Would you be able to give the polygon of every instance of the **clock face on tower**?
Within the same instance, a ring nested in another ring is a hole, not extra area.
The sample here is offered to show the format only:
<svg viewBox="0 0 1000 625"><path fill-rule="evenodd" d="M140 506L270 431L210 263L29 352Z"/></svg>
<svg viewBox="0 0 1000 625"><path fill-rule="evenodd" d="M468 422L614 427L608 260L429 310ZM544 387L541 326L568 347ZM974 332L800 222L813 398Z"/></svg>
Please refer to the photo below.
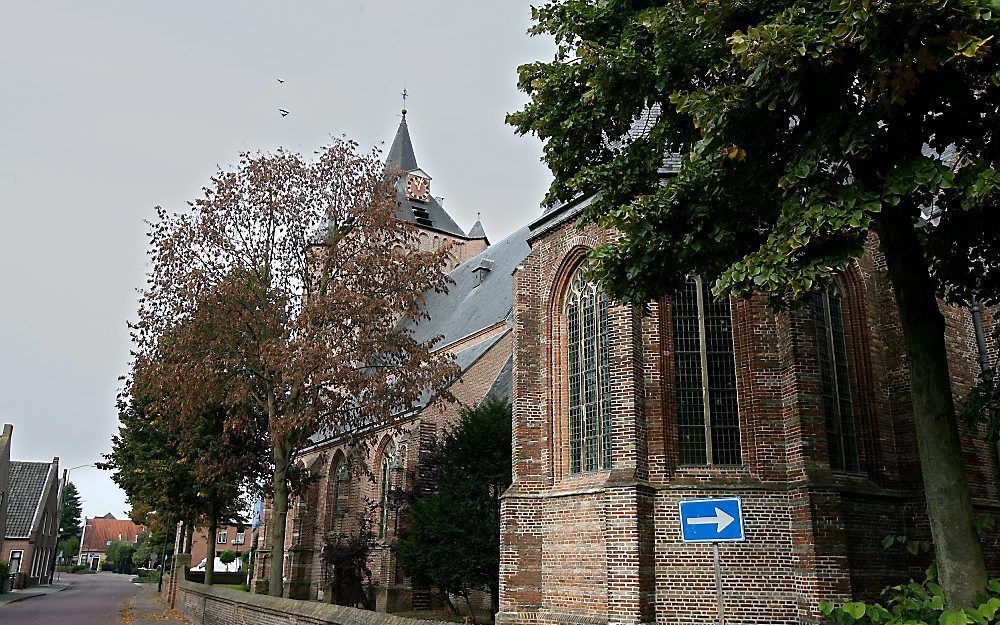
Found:
<svg viewBox="0 0 1000 625"><path fill-rule="evenodd" d="M407 173L406 182L406 189L405 191L407 199L422 202L428 202L430 198L430 191L429 189L430 183L429 179L413 173Z"/></svg>

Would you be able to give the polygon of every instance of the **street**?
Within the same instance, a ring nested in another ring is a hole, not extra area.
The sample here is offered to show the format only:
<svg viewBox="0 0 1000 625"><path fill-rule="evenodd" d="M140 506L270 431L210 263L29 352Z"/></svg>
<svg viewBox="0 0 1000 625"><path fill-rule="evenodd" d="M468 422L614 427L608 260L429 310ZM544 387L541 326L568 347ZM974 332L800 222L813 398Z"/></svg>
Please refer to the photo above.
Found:
<svg viewBox="0 0 1000 625"><path fill-rule="evenodd" d="M30 598L0 607L0 624L35 625L118 625L122 624L121 613L126 600L137 594L139 587L130 583L131 576L106 573L83 575L63 575L62 579L73 583L69 589L57 593Z"/></svg>

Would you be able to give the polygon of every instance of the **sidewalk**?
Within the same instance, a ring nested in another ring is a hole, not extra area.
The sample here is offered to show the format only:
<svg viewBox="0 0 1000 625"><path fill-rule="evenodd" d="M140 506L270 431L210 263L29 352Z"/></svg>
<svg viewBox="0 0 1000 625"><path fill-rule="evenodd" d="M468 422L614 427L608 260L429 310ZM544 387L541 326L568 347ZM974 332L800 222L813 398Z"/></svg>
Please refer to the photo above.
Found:
<svg viewBox="0 0 1000 625"><path fill-rule="evenodd" d="M58 592L65 590L71 586L72 582L60 582L49 585L37 586L26 589L14 590L8 593L0 594L0 606L30 598Z"/></svg>
<svg viewBox="0 0 1000 625"><path fill-rule="evenodd" d="M190 621L187 620L161 602L159 593L156 593L156 584L145 584L138 594L127 602L128 607L127 611L123 612L122 619L124 625L161 625L165 624L190 625Z"/></svg>

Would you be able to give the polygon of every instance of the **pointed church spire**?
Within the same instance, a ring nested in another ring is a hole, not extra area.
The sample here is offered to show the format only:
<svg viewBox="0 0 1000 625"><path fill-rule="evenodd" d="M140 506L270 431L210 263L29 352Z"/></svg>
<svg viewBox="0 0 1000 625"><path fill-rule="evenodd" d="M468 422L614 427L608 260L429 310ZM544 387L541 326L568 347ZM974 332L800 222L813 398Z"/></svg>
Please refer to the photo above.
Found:
<svg viewBox="0 0 1000 625"><path fill-rule="evenodd" d="M487 239L484 227L479 219L477 220L469 232L467 236L471 239Z"/></svg>
<svg viewBox="0 0 1000 625"><path fill-rule="evenodd" d="M406 171L411 171L418 168L406 120L406 109L402 109L402 117L393 142L388 152L386 160L386 167Z"/></svg>

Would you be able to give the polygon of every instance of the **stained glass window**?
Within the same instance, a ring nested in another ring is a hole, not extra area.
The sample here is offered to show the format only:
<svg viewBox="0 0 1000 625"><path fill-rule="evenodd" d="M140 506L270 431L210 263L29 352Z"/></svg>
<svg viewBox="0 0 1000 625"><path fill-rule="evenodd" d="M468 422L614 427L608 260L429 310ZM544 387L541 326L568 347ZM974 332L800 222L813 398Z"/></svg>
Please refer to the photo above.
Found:
<svg viewBox="0 0 1000 625"><path fill-rule="evenodd" d="M741 465L741 452L731 309L728 297L714 298L707 283L694 275L687 280L672 302L672 313L674 337L676 405L680 460L682 464Z"/></svg>
<svg viewBox="0 0 1000 625"><path fill-rule="evenodd" d="M835 282L821 293L815 294L813 307L817 333L817 348L822 386L822 407L826 425L829 457L831 469L855 472L859 471L859 463L849 376L841 290Z"/></svg>
<svg viewBox="0 0 1000 625"><path fill-rule="evenodd" d="M569 402L569 430L570 472L575 473L611 468L611 407L608 302L604 294L592 283L586 280L587 265L583 264L572 274L566 299L568 380Z"/></svg>

